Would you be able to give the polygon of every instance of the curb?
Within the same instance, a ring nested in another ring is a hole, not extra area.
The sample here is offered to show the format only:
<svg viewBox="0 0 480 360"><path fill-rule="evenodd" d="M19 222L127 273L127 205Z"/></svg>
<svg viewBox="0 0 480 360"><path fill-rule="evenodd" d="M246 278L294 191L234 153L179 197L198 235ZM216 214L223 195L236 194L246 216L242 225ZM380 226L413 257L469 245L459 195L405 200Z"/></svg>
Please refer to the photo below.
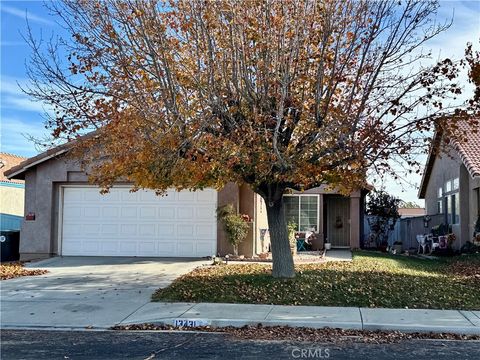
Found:
<svg viewBox="0 0 480 360"><path fill-rule="evenodd" d="M424 326L418 325L414 326L387 324L370 324L344 323L296 321L266 320L261 321L232 319L214 319L190 318L188 320L200 322L214 328L219 328L231 326L233 327L254 326L260 325L264 327L283 326L312 328L314 329L337 328L345 330L384 331L396 331L404 333L448 333L460 335L480 335L480 327L474 327L437 326ZM171 326L175 324L176 318L167 318L162 320L146 321L143 323L150 323L158 326L163 325ZM130 325L135 324L126 322L118 325Z"/></svg>

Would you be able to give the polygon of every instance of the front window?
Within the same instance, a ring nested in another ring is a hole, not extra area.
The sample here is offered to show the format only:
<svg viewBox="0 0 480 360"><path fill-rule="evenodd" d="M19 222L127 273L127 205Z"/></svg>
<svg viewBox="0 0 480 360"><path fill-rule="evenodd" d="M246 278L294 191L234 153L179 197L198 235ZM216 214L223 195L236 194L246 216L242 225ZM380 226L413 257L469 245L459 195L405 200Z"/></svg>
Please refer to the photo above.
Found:
<svg viewBox="0 0 480 360"><path fill-rule="evenodd" d="M284 198L285 214L287 223L290 222L294 222L297 226L297 231L318 230L318 195L286 195Z"/></svg>

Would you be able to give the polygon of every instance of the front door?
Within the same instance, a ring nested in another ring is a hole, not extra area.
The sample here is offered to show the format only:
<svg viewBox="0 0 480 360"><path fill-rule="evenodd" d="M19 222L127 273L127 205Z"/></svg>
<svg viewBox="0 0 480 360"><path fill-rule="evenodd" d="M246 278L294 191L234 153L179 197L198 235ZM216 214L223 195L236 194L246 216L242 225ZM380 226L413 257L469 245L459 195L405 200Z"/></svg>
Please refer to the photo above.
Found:
<svg viewBox="0 0 480 360"><path fill-rule="evenodd" d="M350 247L350 198L339 196L329 196L326 198L327 226L327 232L326 237L333 247Z"/></svg>

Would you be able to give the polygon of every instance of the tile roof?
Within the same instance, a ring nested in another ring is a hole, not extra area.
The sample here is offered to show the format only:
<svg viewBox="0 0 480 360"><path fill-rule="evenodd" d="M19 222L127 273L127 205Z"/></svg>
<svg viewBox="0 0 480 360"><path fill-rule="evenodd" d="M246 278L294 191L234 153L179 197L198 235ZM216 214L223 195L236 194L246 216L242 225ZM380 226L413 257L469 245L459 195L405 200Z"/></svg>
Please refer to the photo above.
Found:
<svg viewBox="0 0 480 360"><path fill-rule="evenodd" d="M459 154L459 155L468 171L473 178L480 177L480 118L472 125L465 122L459 122L459 129L464 132L467 138L467 141L460 143L455 144Z"/></svg>
<svg viewBox="0 0 480 360"><path fill-rule="evenodd" d="M23 183L23 181L19 180L9 179L6 177L4 173L11 168L17 165L26 160L26 159L27 158L16 155L8 153L0 152L0 181L2 182L15 183Z"/></svg>
<svg viewBox="0 0 480 360"><path fill-rule="evenodd" d="M480 178L480 117L479 119L475 119L473 124L465 121L459 121L458 124L459 131L464 133L466 141L458 142L453 144L470 175L474 178ZM442 133L438 132L434 135L431 148L424 171L418 195L420 199L425 199L426 190L433 166L434 162L438 154L433 150L438 148L442 138Z"/></svg>

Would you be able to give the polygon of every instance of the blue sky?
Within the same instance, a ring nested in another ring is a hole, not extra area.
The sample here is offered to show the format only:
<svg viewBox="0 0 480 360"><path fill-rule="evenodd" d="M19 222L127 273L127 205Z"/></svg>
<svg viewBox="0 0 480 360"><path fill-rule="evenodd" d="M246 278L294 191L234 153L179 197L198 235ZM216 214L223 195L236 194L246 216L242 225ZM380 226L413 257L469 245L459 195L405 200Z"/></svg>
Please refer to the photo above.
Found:
<svg viewBox="0 0 480 360"><path fill-rule="evenodd" d="M43 1L8 1L0 0L1 28L1 69L0 73L1 81L0 93L1 99L1 151L13 153L25 156L32 156L38 153L37 149L33 143L27 140L28 135L41 139L48 133L44 128L42 115L44 110L41 104L33 102L21 92L17 85L26 83L25 61L27 61L31 50L21 36L27 32L26 17L29 21L34 36L48 38L53 35L61 35L63 30L43 5ZM478 47L478 41L480 37L480 1L441 1L441 5L438 20L442 21L455 15L452 27L446 32L431 41L427 46L439 57L449 57L458 59L463 56L465 45L468 41L472 42ZM398 184L387 178L382 183L388 191L405 200L416 200L416 189L407 183L418 185L421 177L409 175L408 182Z"/></svg>

